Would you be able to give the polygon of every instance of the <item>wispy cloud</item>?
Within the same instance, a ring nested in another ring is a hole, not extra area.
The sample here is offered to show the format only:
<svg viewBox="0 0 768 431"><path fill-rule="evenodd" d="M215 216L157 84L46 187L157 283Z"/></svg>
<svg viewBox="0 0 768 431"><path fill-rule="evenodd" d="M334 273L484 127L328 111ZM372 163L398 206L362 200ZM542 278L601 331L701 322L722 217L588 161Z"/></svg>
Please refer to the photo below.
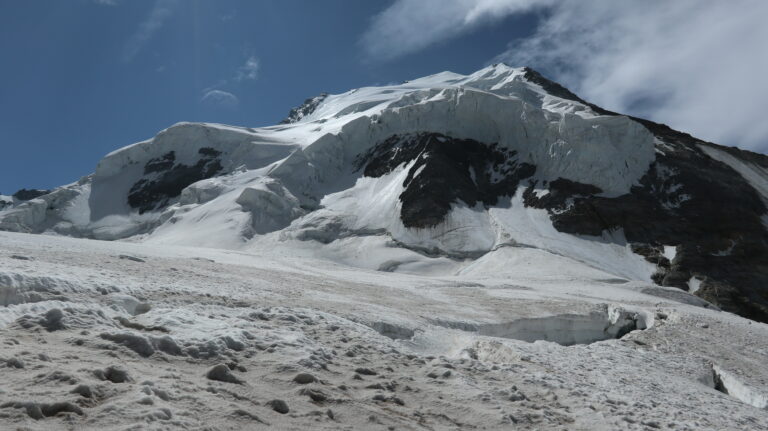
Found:
<svg viewBox="0 0 768 431"><path fill-rule="evenodd" d="M260 66L260 60L254 56L250 56L246 61L237 71L235 78L236 81L250 80L254 80L258 78L258 74Z"/></svg>
<svg viewBox="0 0 768 431"><path fill-rule="evenodd" d="M122 59L126 62L131 62L157 31L161 29L170 15L178 4L178 0L155 0L153 7L148 15L139 25L135 33L130 37L125 46Z"/></svg>
<svg viewBox="0 0 768 431"><path fill-rule="evenodd" d="M225 88L239 87L239 85L245 81L257 80L260 66L260 62L258 58L254 56L249 56L245 61L245 63L236 70L233 77L227 79L223 79L203 90L203 96L200 101L205 105L222 108L232 109L237 108L239 104L239 100L235 94L231 92L222 90Z"/></svg>
<svg viewBox="0 0 768 431"><path fill-rule="evenodd" d="M214 90L220 89L228 85L228 80L220 80L214 84L202 90L203 94L211 91Z"/></svg>
<svg viewBox="0 0 768 431"><path fill-rule="evenodd" d="M238 107L239 103L239 99L234 94L221 90L206 90L201 99L201 103L208 106L217 108L234 109Z"/></svg>
<svg viewBox="0 0 768 431"><path fill-rule="evenodd" d="M96 4L106 6L117 6L118 2L117 0L91 0Z"/></svg>
<svg viewBox="0 0 768 431"><path fill-rule="evenodd" d="M765 119L765 104L768 94L765 78L768 74L768 57L765 53L768 30L764 19L768 14L768 2L761 0L735 0L727 2L704 2L696 0L648 0L643 2L590 0L562 2L552 9L532 37L514 43L498 58L514 64L526 64L542 69L587 99L606 108L651 118L715 142L768 152L768 123Z"/></svg>
<svg viewBox="0 0 768 431"><path fill-rule="evenodd" d="M418 51L439 42L468 32L484 24L488 24L515 13L526 12L552 4L556 0L396 0L392 5L373 18L371 25L364 34L361 41L367 56L372 59L387 60Z"/></svg>
<svg viewBox="0 0 768 431"><path fill-rule="evenodd" d="M761 0L735 0L727 2L688 0L607 1L603 0L556 1L552 0L396 0L391 6L375 17L362 39L363 48L370 58L386 60L417 51L511 15L542 11L546 13L530 16L538 22L536 31L529 37L511 42L507 51L492 60L534 67L567 86L588 100L609 109L662 121L699 137L721 143L768 152L768 123L764 117L764 101L768 99L768 86L764 84L768 71L768 56L764 55L768 31L765 19L768 14L768 2Z"/></svg>

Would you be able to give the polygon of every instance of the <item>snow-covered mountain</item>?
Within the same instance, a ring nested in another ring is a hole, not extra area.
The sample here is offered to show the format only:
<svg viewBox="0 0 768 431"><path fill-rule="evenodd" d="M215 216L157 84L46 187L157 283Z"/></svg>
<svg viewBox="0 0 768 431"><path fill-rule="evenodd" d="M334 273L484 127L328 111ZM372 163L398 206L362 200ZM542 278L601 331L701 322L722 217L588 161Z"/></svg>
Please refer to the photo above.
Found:
<svg viewBox="0 0 768 431"><path fill-rule="evenodd" d="M766 207L768 200L768 160L766 156L704 142L660 124L612 113L590 104L532 70L497 64L467 76L446 72L392 86L360 88L342 94L311 97L279 126L254 129L210 124L178 123L153 138L112 152L100 161L94 174L2 213L0 229L22 232L48 232L95 239L130 239L155 243L234 248L297 246L350 265L390 271L446 273L469 271L504 254L503 247L533 247L574 259L617 276L687 289L725 309L768 322L768 241Z"/></svg>
<svg viewBox="0 0 768 431"><path fill-rule="evenodd" d="M270 424L287 429L507 429L768 429L768 350L768 314L768 156L704 142L659 124L610 112L589 103L532 70L497 64L466 76L446 72L392 86L363 88L308 99L279 125L261 128L182 123L105 156L91 175L51 191L26 190L0 198L0 231L0 273L0 328L4 385L0 389L0 426L24 427L47 419L46 429L173 428L255 429Z"/></svg>
<svg viewBox="0 0 768 431"><path fill-rule="evenodd" d="M155 243L237 248L297 246L351 265L390 271L445 273L469 271L503 254L502 247L533 247L575 259L619 277L650 281L689 290L721 307L758 320L768 321L768 241L766 207L768 200L768 157L701 141L658 124L609 112L586 102L532 70L497 64L467 76L446 72L393 86L355 89L340 95L323 95L309 99L278 126L254 129L208 124L178 123L153 138L115 151L101 159L94 174L2 213L0 229L22 232L48 232L95 239L130 239Z"/></svg>

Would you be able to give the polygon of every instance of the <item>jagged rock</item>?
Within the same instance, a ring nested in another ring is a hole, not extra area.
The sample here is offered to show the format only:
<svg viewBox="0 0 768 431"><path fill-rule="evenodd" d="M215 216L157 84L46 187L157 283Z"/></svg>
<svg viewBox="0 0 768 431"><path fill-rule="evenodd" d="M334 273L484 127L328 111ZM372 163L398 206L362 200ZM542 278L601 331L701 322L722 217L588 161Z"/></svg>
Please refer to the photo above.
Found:
<svg viewBox="0 0 768 431"><path fill-rule="evenodd" d="M314 375L307 373L300 373L295 376L293 380L296 383L304 385L305 384L313 383L317 381L317 379Z"/></svg>
<svg viewBox="0 0 768 431"><path fill-rule="evenodd" d="M19 359L14 357L7 360L6 361L6 366L10 368L22 369L26 367L23 361Z"/></svg>
<svg viewBox="0 0 768 431"><path fill-rule="evenodd" d="M266 403L266 405L270 406L273 410L281 414L287 414L290 410L286 402L280 399L275 399Z"/></svg>
<svg viewBox="0 0 768 431"><path fill-rule="evenodd" d="M206 377L211 380L237 384L242 384L245 382L238 378L230 371L229 367L225 364L218 364L207 371Z"/></svg>
<svg viewBox="0 0 768 431"><path fill-rule="evenodd" d="M110 366L102 370L94 370L94 374L98 379L109 381L113 383L123 383L132 382L133 380L125 369L117 366Z"/></svg>
<svg viewBox="0 0 768 431"><path fill-rule="evenodd" d="M38 420L57 415L61 413L73 413L82 416L85 414L81 408L71 403L67 402L44 403L30 402L20 402L7 402L1 405L0 408L6 408L10 407L15 408L21 408L25 409L28 416L34 419Z"/></svg>
<svg viewBox="0 0 768 431"><path fill-rule="evenodd" d="M323 401L327 400L328 396L323 392L317 389L313 389L305 388L300 391L300 394L307 396L313 401L318 403L322 403Z"/></svg>
<svg viewBox="0 0 768 431"><path fill-rule="evenodd" d="M50 193L52 190L36 189L20 189L11 196L16 199L20 201L28 201Z"/></svg>
<svg viewBox="0 0 768 431"><path fill-rule="evenodd" d="M422 133L413 135L393 136L374 147L358 159L357 163L367 177L379 177L391 172L399 166L414 161L403 184L405 188L399 198L402 203L401 218L405 226L421 228L434 226L442 222L452 205L461 201L472 207L480 202L487 207L497 204L499 197L513 194L521 180L532 176L536 170L534 165L518 162L516 152L500 147L496 144L487 145L470 139L456 139L436 133Z"/></svg>
<svg viewBox="0 0 768 431"><path fill-rule="evenodd" d="M101 338L123 345L143 357L148 357L155 353L155 349L149 339L139 335L125 332L127 333L104 333L100 334Z"/></svg>
<svg viewBox="0 0 768 431"><path fill-rule="evenodd" d="M46 312L42 320L41 321L41 325L49 331L52 331L64 329L65 327L63 323L64 314L62 310L57 308L55 308Z"/></svg>
<svg viewBox="0 0 768 431"><path fill-rule="evenodd" d="M70 392L72 393L77 394L85 398L94 398L94 392L90 385L80 384L82 385L79 385Z"/></svg>
<svg viewBox="0 0 768 431"><path fill-rule="evenodd" d="M322 93L319 95L305 100L301 106L291 109L287 118L283 119L280 124L290 124L298 122L306 116L310 115L317 107L320 103L328 97L328 93Z"/></svg>
<svg viewBox="0 0 768 431"><path fill-rule="evenodd" d="M194 165L187 165L175 162L176 158L175 152L171 151L158 158L149 160L144 167L144 177L135 183L131 188L128 195L128 204L133 208L138 209L140 214L153 209L166 205L169 199L179 196L184 188L197 181L213 176L222 170L221 161L217 158L221 153L215 149L206 147L198 150L200 157Z"/></svg>
<svg viewBox="0 0 768 431"><path fill-rule="evenodd" d="M257 415L242 409L236 409L233 413L234 415L247 418L254 421L264 424L268 424L268 423L264 421L258 416Z"/></svg>

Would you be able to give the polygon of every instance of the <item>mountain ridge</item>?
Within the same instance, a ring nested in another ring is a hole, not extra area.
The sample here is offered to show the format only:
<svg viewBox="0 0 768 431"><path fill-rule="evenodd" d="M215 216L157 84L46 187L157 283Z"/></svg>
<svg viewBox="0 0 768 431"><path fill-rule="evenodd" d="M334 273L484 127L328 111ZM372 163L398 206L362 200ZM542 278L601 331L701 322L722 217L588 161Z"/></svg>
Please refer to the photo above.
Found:
<svg viewBox="0 0 768 431"><path fill-rule="evenodd" d="M119 239L240 249L295 246L314 250L313 242L327 245L329 259L367 268L410 271L410 267L451 272L461 270L460 256L478 258L506 246L530 246L573 259L619 276L687 290L724 309L768 323L768 222L766 217L768 156L705 142L665 125L604 110L531 69L496 64L467 75L444 72L392 86L359 88L337 95L324 94L307 100L279 125L257 129L207 124L179 123L153 138L110 153L98 164L95 175L0 212L0 230L40 233L46 232L97 239ZM339 244L372 239L379 241L368 262L347 256ZM391 246L403 249L393 261Z"/></svg>

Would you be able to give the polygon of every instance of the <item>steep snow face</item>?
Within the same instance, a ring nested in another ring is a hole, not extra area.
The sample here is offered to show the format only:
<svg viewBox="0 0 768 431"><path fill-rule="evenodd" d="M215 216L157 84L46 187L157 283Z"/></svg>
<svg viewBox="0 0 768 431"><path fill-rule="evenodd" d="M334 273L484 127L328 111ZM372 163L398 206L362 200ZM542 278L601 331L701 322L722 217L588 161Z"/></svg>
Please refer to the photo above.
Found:
<svg viewBox="0 0 768 431"><path fill-rule="evenodd" d="M77 210L79 217L63 217L85 236L116 238L148 232L181 214L195 212L193 206L208 206L222 209L225 203L230 209L243 207L236 199L249 184L231 178L246 172L256 173L242 178L262 183L261 176L278 182L291 197L292 210L280 212L280 222L271 217L263 226L253 225L250 234L267 232L283 226L302 214L301 208L315 210L326 195L351 187L360 175L354 170L354 162L361 154L394 135L435 131L454 138L471 139L517 153L520 162L536 165L536 179L553 180L561 177L597 185L609 196L625 193L644 173L654 158L653 139L646 129L625 117L597 115L587 104L550 95L540 85L526 80L526 70L496 65L465 76L446 72L393 86L363 88L336 95L323 95L309 100L291 116L289 124L259 129L238 128L220 125L181 123L159 133L155 138L117 150L100 161L86 191L84 186L77 196L87 196L86 206ZM38 232L58 225L32 214L16 219L14 230ZM249 234L239 222L231 238L234 245ZM280 193L270 192L261 202L281 200ZM252 203L245 211L255 212ZM34 212L32 204L25 211ZM87 223L81 215L88 213Z"/></svg>
<svg viewBox="0 0 768 431"><path fill-rule="evenodd" d="M88 223L90 210L87 204L87 198L90 193L90 177L84 177L79 181L59 188L26 201L14 200L15 206L9 206L0 217L0 230L21 232L40 233L51 230L64 234L78 237L83 236L78 227Z"/></svg>
<svg viewBox="0 0 768 431"><path fill-rule="evenodd" d="M236 168L255 169L286 157L293 148L289 145L282 145L260 137L257 133L241 128L203 124L181 123L159 133L155 138L126 147L109 154L97 165L92 184L92 192L90 196L91 220L96 221L106 216L116 214L126 215L134 211L143 212L164 207L172 199L178 197L185 188L198 181L220 174L231 172Z"/></svg>
<svg viewBox="0 0 768 431"><path fill-rule="evenodd" d="M328 132L304 150L312 163L332 152L344 159L335 158L336 164L349 164L354 157L393 135L423 132L437 132L456 138L471 139L516 151L523 161L538 166L537 177L543 180L553 180L561 177L598 186L608 195L623 195L643 175L654 158L653 137L643 126L627 118L619 116L594 116L590 111L561 108L552 111L541 100L546 98L537 93L521 94L513 90L525 84L512 79L513 85L505 91L485 92L468 85L406 91L383 88L361 89L356 92L329 98L311 115L298 124L298 129L313 127L313 131ZM560 105L575 106L576 102L561 100ZM420 80L405 85L426 84ZM401 93L400 97L392 101L392 95Z"/></svg>
<svg viewBox="0 0 768 431"><path fill-rule="evenodd" d="M514 154L492 153L499 150L474 142L459 141L440 135L400 135L359 159L366 166L354 185L339 192L326 195L320 203L319 209L298 220L281 232L281 239L314 240L328 245L344 237L348 246L352 238L386 234L396 246L407 248L429 256L446 256L456 259L476 258L504 247L531 247L572 258L620 277L648 281L656 268L631 250L620 232L606 232L595 237L582 237L561 233L554 229L546 210L526 208L522 196L529 185L520 182L534 174L532 167L516 163ZM415 262L412 256L395 257L377 250L362 263L358 259L356 264L375 269L385 268L403 270ZM450 148L464 148L475 147L475 151L462 151L459 155L467 160L453 159ZM257 239L252 247L263 247L272 238ZM499 268L503 271L513 268Z"/></svg>

